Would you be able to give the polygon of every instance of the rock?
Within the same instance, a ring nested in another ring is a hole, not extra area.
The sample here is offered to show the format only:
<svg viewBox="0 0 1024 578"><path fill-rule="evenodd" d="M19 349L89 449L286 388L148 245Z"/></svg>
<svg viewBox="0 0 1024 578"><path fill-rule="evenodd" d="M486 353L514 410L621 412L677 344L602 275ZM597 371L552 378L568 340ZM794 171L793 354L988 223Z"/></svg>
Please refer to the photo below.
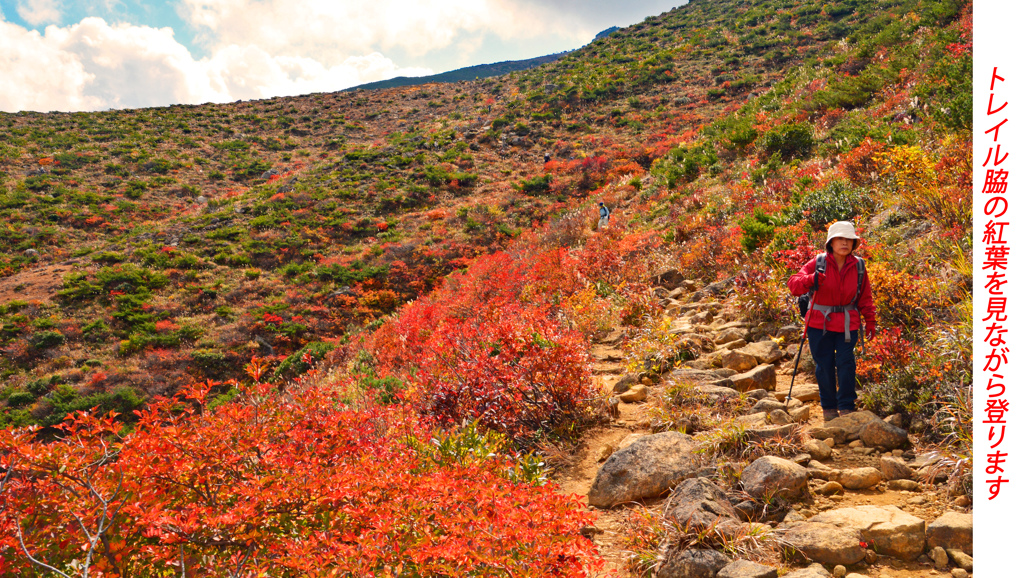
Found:
<svg viewBox="0 0 1024 578"><path fill-rule="evenodd" d="M706 478L698 477L685 480L678 485L672 492L668 502L671 508L666 510L666 518L677 522L681 525L701 530L713 527L721 520L738 520L737 512L729 500L728 495L712 481Z"/></svg>
<svg viewBox="0 0 1024 578"><path fill-rule="evenodd" d="M815 563L807 567L793 571L786 574L784 578L828 578L832 576L821 564Z"/></svg>
<svg viewBox="0 0 1024 578"><path fill-rule="evenodd" d="M882 474L878 469L871 467L863 467L861 468L846 469L840 471L838 480L846 489L853 490L857 490L866 489L876 485L882 481Z"/></svg>
<svg viewBox="0 0 1024 578"><path fill-rule="evenodd" d="M758 364L772 364L783 358L785 354L774 341L769 340L751 343L742 348L740 352L755 357Z"/></svg>
<svg viewBox="0 0 1024 578"><path fill-rule="evenodd" d="M808 406L801 406L799 407L793 407L788 410L789 414L795 421L800 422L804 422L809 421L811 414L811 408Z"/></svg>
<svg viewBox="0 0 1024 578"><path fill-rule="evenodd" d="M769 423L776 425L785 425L794 423L793 419L784 409L775 409L769 413L768 418Z"/></svg>
<svg viewBox="0 0 1024 578"><path fill-rule="evenodd" d="M759 413L748 414L739 416L735 419L737 423L750 427L758 427L766 425L767 421L767 414L763 412L757 412Z"/></svg>
<svg viewBox="0 0 1024 578"><path fill-rule="evenodd" d="M863 442L859 440L853 440L848 444L851 449L863 448L864 446Z"/></svg>
<svg viewBox="0 0 1024 578"><path fill-rule="evenodd" d="M623 393L619 396L620 400L627 403L637 403L646 400L648 396L649 390L647 386L642 384L638 384L631 387L627 392Z"/></svg>
<svg viewBox="0 0 1024 578"><path fill-rule="evenodd" d="M745 372L750 370L758 365L758 360L752 355L742 353L737 350L726 352L722 357L722 367L734 370L738 372Z"/></svg>
<svg viewBox="0 0 1024 578"><path fill-rule="evenodd" d="M954 568L951 572L951 578L968 578L968 573L965 569L959 568Z"/></svg>
<svg viewBox="0 0 1024 578"><path fill-rule="evenodd" d="M749 464L743 471L740 478L741 485L746 492L757 499L773 496L779 496L785 498L797 498L807 493L807 486L809 475L807 469L791 461L773 456L764 456Z"/></svg>
<svg viewBox="0 0 1024 578"><path fill-rule="evenodd" d="M634 385L639 382L638 376L633 374L625 374L613 387L612 392L616 394L623 393L629 390Z"/></svg>
<svg viewBox="0 0 1024 578"><path fill-rule="evenodd" d="M776 369L774 365L760 365L749 371L733 376L729 378L732 382L738 391L746 391L754 389L758 389L775 390L777 385L776 378Z"/></svg>
<svg viewBox="0 0 1024 578"><path fill-rule="evenodd" d="M880 554L892 556L907 560L913 560L925 551L925 521L906 513L893 505L881 507L870 505L863 505L827 511L812 517L809 521L836 525L840 527L854 529L860 532L863 541L873 543L875 550Z"/></svg>
<svg viewBox="0 0 1024 578"><path fill-rule="evenodd" d="M820 400L820 393L817 385L804 383L794 384L792 392L792 398L803 402L816 401ZM778 383L775 392L775 398L781 401L785 400L789 392L790 380L786 379Z"/></svg>
<svg viewBox="0 0 1024 578"><path fill-rule="evenodd" d="M704 369L683 368L673 370L667 377L667 379L678 382L701 384L713 384L723 379L712 371Z"/></svg>
<svg viewBox="0 0 1024 578"><path fill-rule="evenodd" d="M790 545L812 561L831 566L842 564L849 566L859 562L865 557L865 550L860 545L861 537L859 531L849 528L842 528L829 524L809 521L795 524L786 530L783 537ZM786 576L798 576L794 573ZM827 571L823 576L828 576Z"/></svg>
<svg viewBox="0 0 1024 578"><path fill-rule="evenodd" d="M761 399L752 407L752 412L769 412L778 409L785 409L785 404L776 400L769 398Z"/></svg>
<svg viewBox="0 0 1024 578"><path fill-rule="evenodd" d="M888 489L898 491L905 491L918 492L922 490L921 485L917 481L906 479L898 479L888 482Z"/></svg>
<svg viewBox="0 0 1024 578"><path fill-rule="evenodd" d="M937 546L928 551L928 556L935 564L937 568L943 568L947 565L949 560L946 551L942 548Z"/></svg>
<svg viewBox="0 0 1024 578"><path fill-rule="evenodd" d="M831 427L832 422L829 422L830 425L825 427L816 427L808 429L808 434L811 438L819 440L833 439L835 442L842 443L845 439L845 433L843 429Z"/></svg>
<svg viewBox="0 0 1024 578"><path fill-rule="evenodd" d="M207 198L206 197L201 195L202 196L198 196L195 200L195 203L200 204L207 204L208 202Z"/></svg>
<svg viewBox="0 0 1024 578"><path fill-rule="evenodd" d="M827 496L834 495L841 495L844 493L844 489L842 485L835 481L828 481L817 489L816 492L821 495Z"/></svg>
<svg viewBox="0 0 1024 578"><path fill-rule="evenodd" d="M749 336L749 332L746 329L738 327L735 327L723 330L718 333L713 340L716 345L720 345L739 340L745 340Z"/></svg>
<svg viewBox="0 0 1024 578"><path fill-rule="evenodd" d="M913 478L913 472L902 459L887 457L883 457L880 461L880 470L885 480L896 480L909 479Z"/></svg>
<svg viewBox="0 0 1024 578"><path fill-rule="evenodd" d="M804 443L802 447L803 451L807 452L814 459L819 461L827 459L831 456L832 450L829 446L822 441L815 439L811 439Z"/></svg>
<svg viewBox="0 0 1024 578"><path fill-rule="evenodd" d="M737 560L730 563L721 569L717 575L717 578L778 578L778 573L777 569L771 567L745 560Z"/></svg>
<svg viewBox="0 0 1024 578"><path fill-rule="evenodd" d="M744 432L748 441L763 440L773 438L784 438L792 436L796 432L797 424L793 423L784 425L770 425L762 427L753 427Z"/></svg>
<svg viewBox="0 0 1024 578"><path fill-rule="evenodd" d="M678 269L671 268L661 272L651 278L651 284L666 288L670 290L682 286L686 279Z"/></svg>
<svg viewBox="0 0 1024 578"><path fill-rule="evenodd" d="M727 378L737 374L738 372L732 369L723 368L713 370L713 373L718 376L723 378Z"/></svg>
<svg viewBox="0 0 1024 578"><path fill-rule="evenodd" d="M841 565L836 565L833 569L832 575L836 578L844 578L847 574L847 570L845 566Z"/></svg>
<svg viewBox="0 0 1024 578"><path fill-rule="evenodd" d="M759 401L765 399L770 395L768 391L764 389L754 389L746 392L747 397Z"/></svg>
<svg viewBox="0 0 1024 578"><path fill-rule="evenodd" d="M862 429L860 433L860 438L866 446L880 448L889 451L905 446L908 442L908 435L906 431L896 426L881 420L868 422Z"/></svg>
<svg viewBox="0 0 1024 578"><path fill-rule="evenodd" d="M903 428L903 420L901 414L893 414L883 419L883 421L899 428Z"/></svg>
<svg viewBox="0 0 1024 578"><path fill-rule="evenodd" d="M700 549L683 549L677 546L668 552L665 559L660 566L657 574L657 578L715 578L718 572L730 562L729 558L716 550Z"/></svg>
<svg viewBox="0 0 1024 578"><path fill-rule="evenodd" d="M946 550L948 558L958 567L970 572L973 572L973 558L961 550L952 548Z"/></svg>
<svg viewBox="0 0 1024 578"><path fill-rule="evenodd" d="M802 334L803 327L799 325L788 325L780 328L779 329L775 337L780 337L788 341L799 340Z"/></svg>
<svg viewBox="0 0 1024 578"><path fill-rule="evenodd" d="M954 505L966 508L972 504L972 497L970 496L963 495L958 497L954 501Z"/></svg>
<svg viewBox="0 0 1024 578"><path fill-rule="evenodd" d="M737 339L739 340L732 341L719 345L718 349L723 351L728 350L737 350L743 347L747 344L747 341L743 339ZM757 365L756 360L753 365Z"/></svg>
<svg viewBox="0 0 1024 578"><path fill-rule="evenodd" d="M614 449L614 451L622 450L628 447L637 441L650 434L648 434L638 432L632 433L623 438ZM608 457L610 457L610 453Z"/></svg>
<svg viewBox="0 0 1024 578"><path fill-rule="evenodd" d="M697 445L689 435L670 431L645 436L628 447L613 454L600 468L589 492L589 503L595 507L606 508L619 504L663 495L683 480L695 476L698 470L690 455Z"/></svg>
<svg viewBox="0 0 1024 578"><path fill-rule="evenodd" d="M928 524L927 533L927 547L941 546L945 549L958 549L970 555L973 555L973 515L955 512L946 512L936 520Z"/></svg>
<svg viewBox="0 0 1024 578"><path fill-rule="evenodd" d="M695 389L699 392L709 396L714 400L736 397L739 397L739 392L730 387L711 385L707 384L705 385L698 385Z"/></svg>
<svg viewBox="0 0 1024 578"><path fill-rule="evenodd" d="M23 251L23 255L30 258L39 256L39 254L38 250L31 248L30 248Z"/></svg>
<svg viewBox="0 0 1024 578"><path fill-rule="evenodd" d="M828 422L829 427L843 430L847 440L859 439L862 431L868 423L877 422L883 422L878 416L869 411L858 411L837 418Z"/></svg>

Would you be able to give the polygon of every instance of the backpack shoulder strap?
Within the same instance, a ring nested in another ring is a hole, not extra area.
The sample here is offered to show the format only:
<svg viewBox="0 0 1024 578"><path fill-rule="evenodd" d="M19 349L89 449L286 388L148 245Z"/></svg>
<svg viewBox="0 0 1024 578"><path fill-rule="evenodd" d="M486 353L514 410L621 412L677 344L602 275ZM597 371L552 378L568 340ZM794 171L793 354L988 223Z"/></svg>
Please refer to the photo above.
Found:
<svg viewBox="0 0 1024 578"><path fill-rule="evenodd" d="M827 253L820 253L816 258L815 271L820 273L824 273L827 267Z"/></svg>
<svg viewBox="0 0 1024 578"><path fill-rule="evenodd" d="M858 278L856 295L854 301L854 305L858 302L861 295L866 275L866 263L860 256L854 256L856 262Z"/></svg>

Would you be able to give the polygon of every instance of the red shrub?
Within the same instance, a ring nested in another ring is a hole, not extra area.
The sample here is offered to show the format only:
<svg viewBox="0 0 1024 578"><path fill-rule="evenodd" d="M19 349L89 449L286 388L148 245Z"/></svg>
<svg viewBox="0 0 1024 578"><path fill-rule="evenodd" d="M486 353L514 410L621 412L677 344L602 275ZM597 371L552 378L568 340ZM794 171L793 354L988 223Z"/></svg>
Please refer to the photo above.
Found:
<svg viewBox="0 0 1024 578"><path fill-rule="evenodd" d="M516 464L501 458L449 456L434 448L430 434L407 410L375 408L348 410L336 387L308 388L298 396L282 398L272 394L273 388L259 383L242 392L236 402L211 410L205 402L214 383L186 388L183 398L158 400L145 410L133 432L123 435L120 422L78 414L65 425L64 440L38 442L29 431L0 431L0 467L16 474L5 478L0 497L0 555L8 573L31 572L13 528L20 526L30 554L62 569L76 559L97 575L226 575L391 576L402 575L584 577L602 566L593 545L579 531L593 520L577 500L556 494L551 486L531 485L515 478ZM103 539L91 544L81 530L102 534Z"/></svg>

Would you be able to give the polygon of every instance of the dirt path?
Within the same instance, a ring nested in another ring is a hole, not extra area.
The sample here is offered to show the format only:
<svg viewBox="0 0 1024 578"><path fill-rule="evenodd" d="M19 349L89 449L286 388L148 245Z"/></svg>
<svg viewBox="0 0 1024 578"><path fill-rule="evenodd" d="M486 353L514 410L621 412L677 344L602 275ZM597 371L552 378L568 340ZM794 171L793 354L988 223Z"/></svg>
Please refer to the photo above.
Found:
<svg viewBox="0 0 1024 578"><path fill-rule="evenodd" d="M620 416L609 424L595 428L587 434L570 465L559 471L555 477L562 493L580 495L586 501L591 485L604 462L630 434L651 434L651 420L655 402L664 390L664 386L653 385L650 389L650 399L639 403L619 403ZM907 513L928 521L933 520L953 508L951 500L942 489L927 486L920 492L886 490L883 483L874 489L856 491L848 490L838 496L825 496L814 494L812 500L794 504L794 511L809 517L826 510L863 505L896 506ZM593 540L607 565L601 576L629 576L628 563L630 554L625 548L622 535L623 525L631 510L641 506L633 504L607 509L591 508L597 515ZM939 568L929 560L904 561L880 556L874 564L859 566L850 570L872 578L924 578L952 576L951 567ZM626 373L621 353L614 340L593 346L595 385L607 396L611 396L613 387ZM867 466L878 467L880 455L845 445L837 445L826 464L832 468L841 469ZM824 425L820 405L811 401L811 417L806 427L814 427ZM788 387L791 375L779 374L778 381ZM664 500L652 500L642 505L656 509ZM809 384L802 375L798 375L796 385Z"/></svg>

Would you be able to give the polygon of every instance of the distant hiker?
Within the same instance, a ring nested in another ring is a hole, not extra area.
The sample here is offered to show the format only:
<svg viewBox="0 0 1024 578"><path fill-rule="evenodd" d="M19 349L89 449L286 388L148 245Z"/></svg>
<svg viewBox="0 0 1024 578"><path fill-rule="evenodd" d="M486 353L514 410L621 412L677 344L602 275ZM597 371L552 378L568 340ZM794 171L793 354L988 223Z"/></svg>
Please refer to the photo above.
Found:
<svg viewBox="0 0 1024 578"><path fill-rule="evenodd" d="M599 204L600 209L599 210L599 217L598 229L604 228L608 226L610 215L610 210L602 201Z"/></svg>
<svg viewBox="0 0 1024 578"><path fill-rule="evenodd" d="M852 254L860 242L852 222L838 221L829 228L824 253L811 260L788 280L788 287L793 295L811 294L805 322L805 331L816 366L816 375L825 422L855 411L856 391L856 372L854 349L862 319L866 326L864 337L868 340L873 339L876 327L875 312L870 285L863 259Z"/></svg>
<svg viewBox="0 0 1024 578"><path fill-rule="evenodd" d="M551 157L550 152L545 152L544 157L544 162L546 165L549 161L550 163Z"/></svg>

